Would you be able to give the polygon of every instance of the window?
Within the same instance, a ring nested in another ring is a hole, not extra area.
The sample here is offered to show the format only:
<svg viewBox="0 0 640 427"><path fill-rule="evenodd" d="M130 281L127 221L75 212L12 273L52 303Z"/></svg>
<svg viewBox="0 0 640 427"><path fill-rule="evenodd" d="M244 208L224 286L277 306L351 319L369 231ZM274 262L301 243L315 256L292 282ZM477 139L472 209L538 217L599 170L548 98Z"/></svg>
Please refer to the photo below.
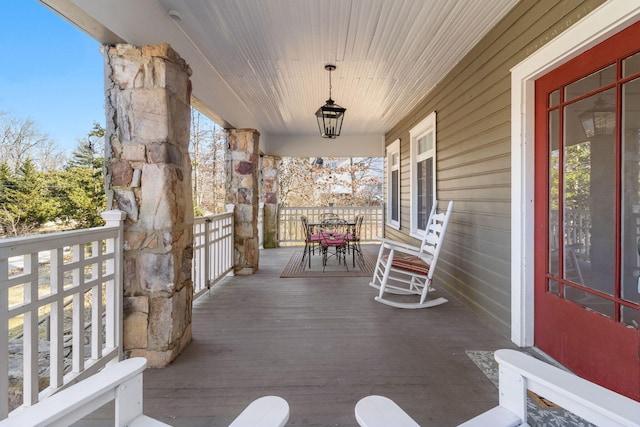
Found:
<svg viewBox="0 0 640 427"><path fill-rule="evenodd" d="M387 178L387 212L386 217L388 226L398 229L400 228L400 140L397 139L387 147L387 169L388 173Z"/></svg>
<svg viewBox="0 0 640 427"><path fill-rule="evenodd" d="M436 182L435 178L436 144L436 113L433 112L410 131L411 179L410 191L411 219L411 227L410 234L415 237L421 238L424 233L428 219L435 197L435 188Z"/></svg>

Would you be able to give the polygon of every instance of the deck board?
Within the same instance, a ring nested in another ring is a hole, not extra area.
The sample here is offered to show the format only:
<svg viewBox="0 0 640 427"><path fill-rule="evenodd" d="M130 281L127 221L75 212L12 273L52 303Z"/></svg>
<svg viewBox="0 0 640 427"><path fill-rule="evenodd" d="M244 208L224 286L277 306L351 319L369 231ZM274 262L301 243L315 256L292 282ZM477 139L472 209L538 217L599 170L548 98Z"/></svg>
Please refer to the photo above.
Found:
<svg viewBox="0 0 640 427"><path fill-rule="evenodd" d="M465 350L493 350L513 347L509 340L489 328L486 323L450 295L439 289L434 295L448 298L449 302L437 307L419 310L400 310L377 303L373 299L377 291L367 285L370 279L361 277L303 279L278 277L294 248L261 250L260 271L252 276L237 276L226 279L195 302L193 312L193 342L173 364L164 369L147 369L144 374L145 414L175 426L226 426L253 400L264 395L279 395L289 402L291 413L288 426L357 426L353 409L360 398L370 394L381 394L393 399L421 425L453 426L496 405L498 398L497 389L465 354Z"/></svg>

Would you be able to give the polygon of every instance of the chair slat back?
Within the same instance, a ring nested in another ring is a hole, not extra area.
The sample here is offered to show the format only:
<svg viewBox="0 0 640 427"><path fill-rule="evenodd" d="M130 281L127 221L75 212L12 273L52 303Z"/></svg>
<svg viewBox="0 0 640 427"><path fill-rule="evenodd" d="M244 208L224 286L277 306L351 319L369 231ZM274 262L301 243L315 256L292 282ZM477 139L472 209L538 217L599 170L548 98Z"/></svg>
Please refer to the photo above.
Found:
<svg viewBox="0 0 640 427"><path fill-rule="evenodd" d="M436 214L437 202L435 203L429 218L427 228L422 243L421 252L425 254L425 260L430 266L428 276L432 277L435 270L435 266L440 252L454 203L452 199L448 205L447 212L437 213Z"/></svg>
<svg viewBox="0 0 640 427"><path fill-rule="evenodd" d="M320 228L321 232L326 233L335 233L346 234L348 230L348 225L347 221L340 219L328 219L321 222Z"/></svg>
<svg viewBox="0 0 640 427"><path fill-rule="evenodd" d="M431 253L431 251L428 251L427 246L434 244L432 242L430 245L429 241L432 240L433 236L431 232L432 224L434 220L434 215L436 215L437 211L438 204L438 200L435 200L428 218L427 225L425 229L425 233L422 240L419 251L426 253Z"/></svg>
<svg viewBox="0 0 640 427"><path fill-rule="evenodd" d="M361 237L361 230L364 217L364 215L357 215L355 219L354 234L354 238L356 239L360 239Z"/></svg>
<svg viewBox="0 0 640 427"><path fill-rule="evenodd" d="M319 215L320 221L321 222L322 222L326 220L334 220L341 219L339 215L334 213L323 213Z"/></svg>
<svg viewBox="0 0 640 427"><path fill-rule="evenodd" d="M307 217L305 216L301 216L301 220L304 234L305 235L305 239L310 239L310 232Z"/></svg>

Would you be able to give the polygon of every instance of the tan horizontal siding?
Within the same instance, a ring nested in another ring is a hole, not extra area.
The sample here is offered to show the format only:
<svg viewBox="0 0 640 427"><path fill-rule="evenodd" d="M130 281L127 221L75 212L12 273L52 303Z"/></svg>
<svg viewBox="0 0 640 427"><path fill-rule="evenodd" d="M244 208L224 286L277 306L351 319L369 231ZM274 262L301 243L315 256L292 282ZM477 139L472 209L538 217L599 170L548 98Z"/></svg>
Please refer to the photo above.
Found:
<svg viewBox="0 0 640 427"><path fill-rule="evenodd" d="M469 53L423 100L417 108L397 124L386 136L387 145L400 137L401 177L401 230L385 229L387 237L415 244L415 240L408 236L410 225L410 163L409 130L434 110L437 114L437 198L445 202L452 198L456 202L434 284L443 286L477 311L493 321L498 329L509 336L510 322L510 240L511 205L510 69L601 4L603 0L542 0L523 0L491 31Z"/></svg>

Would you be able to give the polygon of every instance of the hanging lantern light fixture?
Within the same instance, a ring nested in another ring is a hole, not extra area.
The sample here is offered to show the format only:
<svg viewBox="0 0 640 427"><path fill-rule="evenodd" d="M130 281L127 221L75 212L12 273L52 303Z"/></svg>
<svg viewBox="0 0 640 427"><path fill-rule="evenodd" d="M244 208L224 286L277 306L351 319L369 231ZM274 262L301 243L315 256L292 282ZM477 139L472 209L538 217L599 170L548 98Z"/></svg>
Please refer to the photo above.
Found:
<svg viewBox="0 0 640 427"><path fill-rule="evenodd" d="M595 136L613 135L616 123L616 111L614 106L605 102L600 95L596 100L593 107L585 111L578 116L583 128L586 138L589 139Z"/></svg>
<svg viewBox="0 0 640 427"><path fill-rule="evenodd" d="M612 105L606 102L603 98L604 92L601 92L598 96L594 103L593 107L578 115L580 121L586 138L589 139L598 136L609 136L614 134L616 123L616 108ZM598 77L598 88L602 87L603 69L597 73Z"/></svg>
<svg viewBox="0 0 640 427"><path fill-rule="evenodd" d="M326 104L320 107L316 112L316 116L321 136L324 138L328 138L333 139L340 135L342 125L346 109L336 104L331 97L331 72L336 69L335 65L329 64L324 66L329 73L329 98L326 102Z"/></svg>

